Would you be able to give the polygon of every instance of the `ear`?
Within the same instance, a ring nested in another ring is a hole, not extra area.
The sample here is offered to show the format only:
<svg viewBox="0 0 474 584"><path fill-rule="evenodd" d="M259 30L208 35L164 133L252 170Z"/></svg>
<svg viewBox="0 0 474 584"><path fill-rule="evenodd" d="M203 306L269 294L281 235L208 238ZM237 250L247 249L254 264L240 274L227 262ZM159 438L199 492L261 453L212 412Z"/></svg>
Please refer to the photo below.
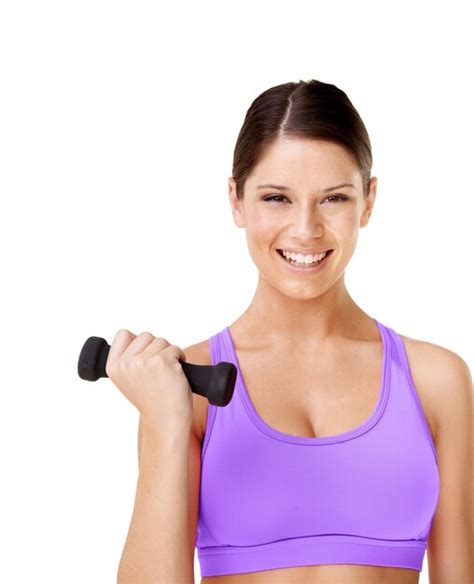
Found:
<svg viewBox="0 0 474 584"><path fill-rule="evenodd" d="M243 210L243 201L237 198L236 187L235 179L231 176L228 180L229 196L229 201L231 205L232 214L234 222L237 226L242 228L245 227L245 222Z"/></svg>
<svg viewBox="0 0 474 584"><path fill-rule="evenodd" d="M377 193L377 177L371 177L369 185L369 192L367 196L364 196L364 207L363 212L360 219L360 227L364 227L367 225L372 212L376 197Z"/></svg>

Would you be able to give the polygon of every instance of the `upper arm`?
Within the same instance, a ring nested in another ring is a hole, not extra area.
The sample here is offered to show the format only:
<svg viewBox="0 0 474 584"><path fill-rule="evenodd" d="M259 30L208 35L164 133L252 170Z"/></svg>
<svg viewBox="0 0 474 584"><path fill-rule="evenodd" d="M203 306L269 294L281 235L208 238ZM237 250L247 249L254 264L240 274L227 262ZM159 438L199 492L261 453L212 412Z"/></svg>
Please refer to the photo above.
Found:
<svg viewBox="0 0 474 584"><path fill-rule="evenodd" d="M440 482L440 496L427 544L429 578L430 584L466 584L474 582L473 554L473 489L474 485L472 465L473 445L472 429L473 409L473 389L471 373L465 361L458 354L438 346L431 362L434 406L437 414L437 427L436 444Z"/></svg>
<svg viewBox="0 0 474 584"><path fill-rule="evenodd" d="M194 565L194 553L197 535L197 528L199 509L200 488L201 468L201 455L202 441L192 429L191 431L189 445L189 491L188 505L189 517L189 543L190 547L189 551L192 564Z"/></svg>
<svg viewBox="0 0 474 584"><path fill-rule="evenodd" d="M188 501L189 523L189 551L191 560L194 565L194 554L197 535L197 528L199 513L200 485L201 479L201 458L202 446L204 435L203 421L207 410L208 399L198 394L192 393L193 407L193 419L189 443L188 487L189 496ZM209 352L208 341L203 341L183 349L187 362L199 365L210 365L211 361Z"/></svg>

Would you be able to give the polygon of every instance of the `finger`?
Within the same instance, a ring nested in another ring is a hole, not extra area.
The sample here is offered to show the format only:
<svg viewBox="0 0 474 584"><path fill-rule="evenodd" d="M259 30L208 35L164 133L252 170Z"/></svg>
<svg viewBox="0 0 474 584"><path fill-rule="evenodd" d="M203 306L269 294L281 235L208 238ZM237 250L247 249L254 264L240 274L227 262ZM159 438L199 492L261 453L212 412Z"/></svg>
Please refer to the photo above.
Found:
<svg viewBox="0 0 474 584"><path fill-rule="evenodd" d="M173 359L179 360L186 361L186 357L184 352L180 347L176 345L171 344L163 350L163 354L167 357L171 357Z"/></svg>
<svg viewBox="0 0 474 584"><path fill-rule="evenodd" d="M146 347L143 351L143 357L151 357L159 353L171 345L165 338L159 337L154 337L152 341Z"/></svg>
<svg viewBox="0 0 474 584"><path fill-rule="evenodd" d="M109 376L108 369L107 367L116 362L125 351L130 344L137 337L132 332L126 329L119 329L115 335L112 341L109 351L107 359L106 367L106 371Z"/></svg>
<svg viewBox="0 0 474 584"><path fill-rule="evenodd" d="M135 336L135 337L125 350L122 355L124 357L129 357L143 352L148 346L154 342L155 338L150 332L143 332Z"/></svg>

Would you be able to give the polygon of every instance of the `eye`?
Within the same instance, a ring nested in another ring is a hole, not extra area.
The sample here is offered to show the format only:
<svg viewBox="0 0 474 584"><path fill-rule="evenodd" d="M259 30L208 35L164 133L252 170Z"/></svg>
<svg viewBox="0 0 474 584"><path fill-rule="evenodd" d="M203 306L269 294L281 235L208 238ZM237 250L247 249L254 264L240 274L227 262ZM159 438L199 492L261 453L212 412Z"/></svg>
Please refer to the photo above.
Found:
<svg viewBox="0 0 474 584"><path fill-rule="evenodd" d="M344 201L348 200L349 197L339 194L335 194L333 195L327 196L325 200L329 200L332 199L337 200ZM282 199L287 198L286 196L282 195L270 195L263 198L264 201L271 201L280 202L279 200L277 201L277 199ZM329 202L333 202L332 200Z"/></svg>
<svg viewBox="0 0 474 584"><path fill-rule="evenodd" d="M266 201L273 201L276 199L287 198L283 195L269 195L271 196L264 197L263 200ZM279 202L278 200L277 202Z"/></svg>
<svg viewBox="0 0 474 584"><path fill-rule="evenodd" d="M328 199L336 198L343 201L348 200L348 197L344 195L343 195L335 194L337 195L332 195L328 196L325 200L330 200Z"/></svg>

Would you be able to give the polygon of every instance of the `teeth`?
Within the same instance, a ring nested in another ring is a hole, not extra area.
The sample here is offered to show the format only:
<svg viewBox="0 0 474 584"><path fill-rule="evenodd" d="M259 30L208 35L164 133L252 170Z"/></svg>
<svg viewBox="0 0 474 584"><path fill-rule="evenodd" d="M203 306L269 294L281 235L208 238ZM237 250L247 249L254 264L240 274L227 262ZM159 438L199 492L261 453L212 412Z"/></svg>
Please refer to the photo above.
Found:
<svg viewBox="0 0 474 584"><path fill-rule="evenodd" d="M304 255L300 253L291 252L285 251L287 250L282 250L282 255L288 260L292 260L298 263L303 264L310 264L322 260L326 256L327 252L323 252L318 254L310 254Z"/></svg>

